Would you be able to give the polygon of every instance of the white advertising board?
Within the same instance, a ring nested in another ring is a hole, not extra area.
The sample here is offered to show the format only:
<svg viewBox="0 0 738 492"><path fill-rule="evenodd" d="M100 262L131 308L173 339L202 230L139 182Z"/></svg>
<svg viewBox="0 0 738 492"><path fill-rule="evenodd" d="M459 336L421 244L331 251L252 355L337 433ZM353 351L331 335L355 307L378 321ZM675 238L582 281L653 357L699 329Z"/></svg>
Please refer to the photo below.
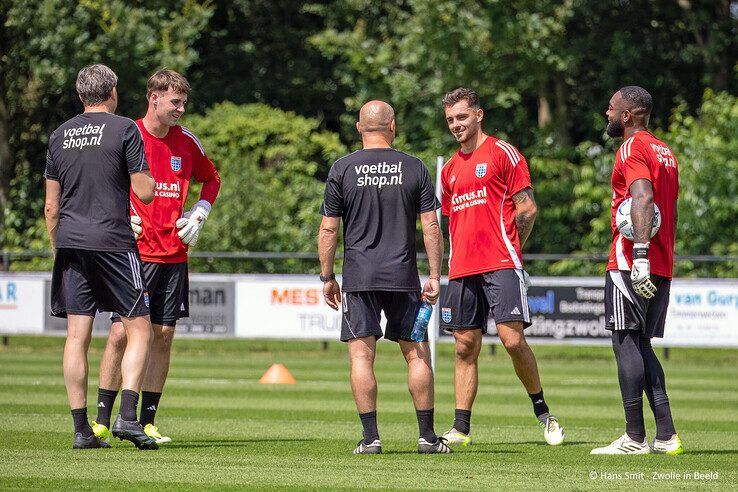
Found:
<svg viewBox="0 0 738 492"><path fill-rule="evenodd" d="M238 277L236 288L236 336L244 338L276 338L337 340L340 338L341 312L333 310L323 301L322 284L316 276L302 275L245 275Z"/></svg>
<svg viewBox="0 0 738 492"><path fill-rule="evenodd" d="M708 279L694 280L676 279L672 282L670 293L670 302L666 322L665 337L661 340L654 339L654 345L671 346L737 347L738 347L738 280Z"/></svg>
<svg viewBox="0 0 738 492"><path fill-rule="evenodd" d="M45 313L44 298L44 277L27 276L10 274L1 274L0 279L0 333L12 334L17 333L42 333L44 326Z"/></svg>

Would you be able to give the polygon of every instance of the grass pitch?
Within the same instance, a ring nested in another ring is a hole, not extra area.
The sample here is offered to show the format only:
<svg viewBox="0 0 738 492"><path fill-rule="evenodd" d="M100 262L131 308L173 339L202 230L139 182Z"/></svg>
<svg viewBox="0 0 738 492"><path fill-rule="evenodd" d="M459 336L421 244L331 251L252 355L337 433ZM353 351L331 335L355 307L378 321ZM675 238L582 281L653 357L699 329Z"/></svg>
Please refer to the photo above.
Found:
<svg viewBox="0 0 738 492"><path fill-rule="evenodd" d="M735 490L738 469L738 350L672 349L670 360L663 360L675 422L688 454L680 456L589 456L591 448L608 443L623 433L623 418L613 356L609 348L535 346L548 403L566 428L566 443L557 447L546 446L533 417L530 401L517 380L504 349L491 356L486 347L480 359L480 389L473 412L472 433L475 443L471 448L449 455L416 455L417 426L406 384L405 364L395 343L380 343L376 363L379 388L378 416L384 455L355 457L351 452L361 432L348 381L348 364L345 345L335 341L324 351L318 343L175 340L170 375L156 422L174 441L155 452L139 452L128 442L115 441L111 450L72 451L72 425L63 384L61 362L63 338L11 337L9 347L0 346L0 489L244 489L310 489L603 490L633 488L684 490L703 488ZM436 386L436 431L440 434L451 426L453 414L453 354L451 345L440 345ZM260 376L274 361L284 362L298 381L294 387L270 387L257 384ZM89 416L94 420L98 366L104 340L94 340L90 353ZM649 437L654 435L651 413L646 407Z"/></svg>

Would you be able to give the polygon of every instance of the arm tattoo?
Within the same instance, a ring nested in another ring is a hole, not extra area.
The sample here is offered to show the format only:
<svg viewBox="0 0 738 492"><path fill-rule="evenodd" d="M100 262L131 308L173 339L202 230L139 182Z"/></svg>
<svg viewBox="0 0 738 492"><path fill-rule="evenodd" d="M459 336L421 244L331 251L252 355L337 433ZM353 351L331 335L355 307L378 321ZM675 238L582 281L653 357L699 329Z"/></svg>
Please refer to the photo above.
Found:
<svg viewBox="0 0 738 492"><path fill-rule="evenodd" d="M535 214L536 206L532 191L529 187L517 193L512 197L516 207L516 214L515 218L521 247L525 244L532 230L535 219Z"/></svg>

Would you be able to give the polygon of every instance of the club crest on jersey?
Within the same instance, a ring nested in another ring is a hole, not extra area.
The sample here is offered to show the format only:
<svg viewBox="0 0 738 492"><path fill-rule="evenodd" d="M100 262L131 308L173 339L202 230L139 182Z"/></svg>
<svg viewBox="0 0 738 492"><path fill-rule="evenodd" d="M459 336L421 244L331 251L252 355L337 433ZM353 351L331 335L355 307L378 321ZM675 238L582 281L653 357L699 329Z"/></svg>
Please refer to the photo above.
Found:
<svg viewBox="0 0 738 492"><path fill-rule="evenodd" d="M177 156L172 156L171 159L171 163L170 161L171 168L174 172L178 172L181 169L182 165L182 158Z"/></svg>
<svg viewBox="0 0 738 492"><path fill-rule="evenodd" d="M479 178L481 178L485 176L487 171L487 163L481 163L476 165L475 175Z"/></svg>
<svg viewBox="0 0 738 492"><path fill-rule="evenodd" d="M441 309L442 315L442 320L446 323L450 323L450 322L452 318L452 313L450 308L443 308Z"/></svg>

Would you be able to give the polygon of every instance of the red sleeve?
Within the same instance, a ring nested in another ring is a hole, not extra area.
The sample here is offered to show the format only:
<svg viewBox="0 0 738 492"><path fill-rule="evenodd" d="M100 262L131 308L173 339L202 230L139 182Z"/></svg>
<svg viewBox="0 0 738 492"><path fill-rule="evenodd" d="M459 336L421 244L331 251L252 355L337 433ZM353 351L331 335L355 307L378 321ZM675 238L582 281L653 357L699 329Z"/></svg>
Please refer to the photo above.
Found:
<svg viewBox="0 0 738 492"><path fill-rule="evenodd" d="M622 167L627 189L629 190L633 182L639 179L645 179L652 182L651 171L642 148L641 141L634 140L629 146L627 141L623 144L624 148L620 151L623 158L622 163Z"/></svg>
<svg viewBox="0 0 738 492"><path fill-rule="evenodd" d="M503 169L507 169L507 187L509 191L509 196L513 196L525 188L532 188L529 169L525 158L515 147L508 143L500 140L495 144L502 151L497 153L503 164Z"/></svg>
<svg viewBox="0 0 738 492"><path fill-rule="evenodd" d="M451 200L450 189L448 185L447 178L447 171L450 160L449 160L444 167L441 174L442 200L441 198L442 210L442 215L449 216L451 211Z"/></svg>
<svg viewBox="0 0 738 492"><path fill-rule="evenodd" d="M206 155L197 148L194 153L196 157L194 161L193 174L197 181L203 183L199 199L208 201L210 204L214 204L220 188L221 180L216 168Z"/></svg>

